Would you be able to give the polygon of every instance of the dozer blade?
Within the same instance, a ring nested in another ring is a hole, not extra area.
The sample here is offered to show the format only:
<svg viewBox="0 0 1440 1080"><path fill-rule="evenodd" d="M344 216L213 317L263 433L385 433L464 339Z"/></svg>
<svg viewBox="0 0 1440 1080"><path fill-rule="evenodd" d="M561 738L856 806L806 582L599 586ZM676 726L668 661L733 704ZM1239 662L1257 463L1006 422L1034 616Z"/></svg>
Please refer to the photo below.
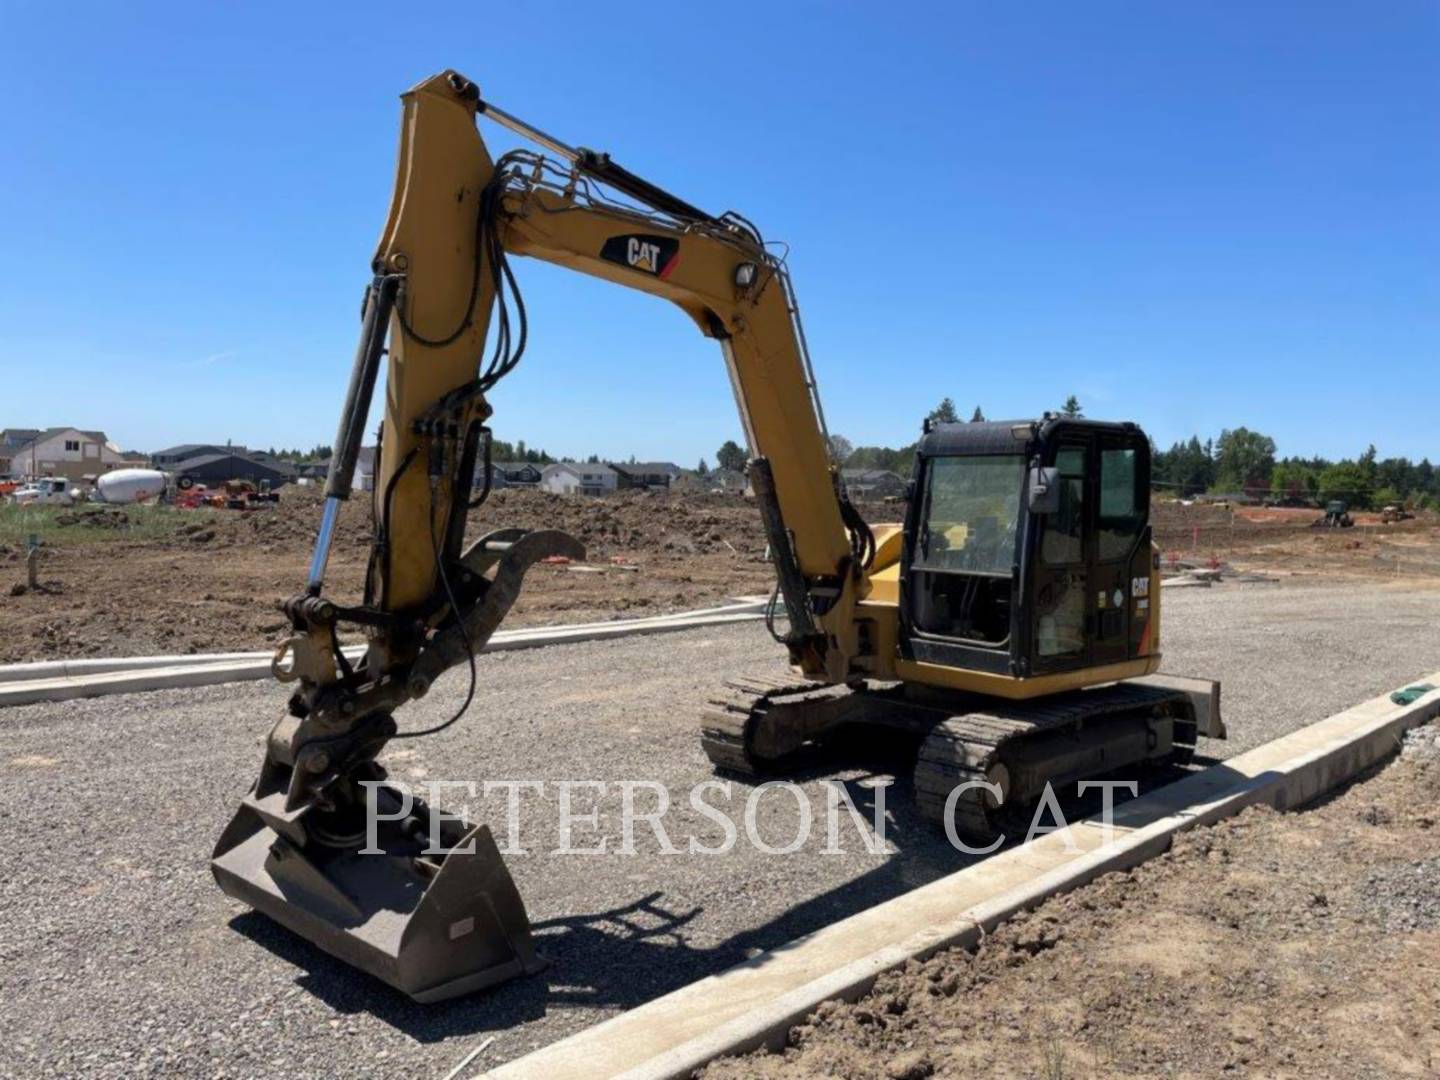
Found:
<svg viewBox="0 0 1440 1080"><path fill-rule="evenodd" d="M243 806L222 836L214 853L211 870L223 891L263 913L330 954L365 971L425 1004L477 991L546 967L534 948L525 907L487 826L441 836L448 852L427 856L429 813L417 799L412 815L401 822L379 820L376 837L378 853L367 854L355 840L334 848L312 838L300 846L269 825L253 803ZM278 822L288 835L295 830Z"/></svg>

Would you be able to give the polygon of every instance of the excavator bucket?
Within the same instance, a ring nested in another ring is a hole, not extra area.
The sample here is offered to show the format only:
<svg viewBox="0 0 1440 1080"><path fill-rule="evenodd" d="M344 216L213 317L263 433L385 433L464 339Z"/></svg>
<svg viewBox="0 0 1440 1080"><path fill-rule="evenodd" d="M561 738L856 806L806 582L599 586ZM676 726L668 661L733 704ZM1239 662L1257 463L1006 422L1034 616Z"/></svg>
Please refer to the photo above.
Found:
<svg viewBox="0 0 1440 1080"><path fill-rule="evenodd" d="M331 846L299 830L299 822L272 819L253 798L245 803L222 835L213 855L212 872L223 891L266 915L336 957L375 976L423 1004L458 996L544 969L545 963L535 952L526 910L488 827L479 825L465 832L442 820L438 854L426 854L431 842L428 810L417 799L405 819L377 821L375 848L363 848L352 841ZM378 795L391 805L403 797L388 785Z"/></svg>
<svg viewBox="0 0 1440 1080"><path fill-rule="evenodd" d="M373 975L424 1004L469 993L544 969L533 943L525 907L487 826L465 829L451 816L434 817L421 801L383 781L385 771L372 758L396 728L388 708L426 692L437 676L484 646L516 599L526 568L549 556L584 559L585 549L576 539L556 530L501 529L477 540L461 557L465 570L479 578L494 570L481 602L433 636L405 679L378 683L376 692L390 705L357 716L340 730L303 734L305 721L284 717L273 732L261 775L222 834L212 855L212 872L223 891L268 916L338 958ZM349 746L354 758L342 777L326 758L314 789L302 783L293 743L310 741Z"/></svg>

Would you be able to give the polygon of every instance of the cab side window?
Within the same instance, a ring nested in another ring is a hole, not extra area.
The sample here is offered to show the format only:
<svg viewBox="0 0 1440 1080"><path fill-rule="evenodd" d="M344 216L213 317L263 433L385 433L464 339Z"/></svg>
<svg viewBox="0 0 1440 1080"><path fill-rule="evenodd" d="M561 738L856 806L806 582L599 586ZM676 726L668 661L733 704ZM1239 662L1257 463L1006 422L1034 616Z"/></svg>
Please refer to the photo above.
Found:
<svg viewBox="0 0 1440 1080"><path fill-rule="evenodd" d="M1100 455L1098 543L1097 557L1103 561L1123 558L1133 547L1145 523L1146 509L1138 471L1136 450L1132 448L1103 448Z"/></svg>
<svg viewBox="0 0 1440 1080"><path fill-rule="evenodd" d="M1085 451L1083 447L1062 447L1057 453L1055 463L1060 475L1060 504L1058 512L1046 516L1041 545L1041 557L1048 566L1079 564L1083 558Z"/></svg>

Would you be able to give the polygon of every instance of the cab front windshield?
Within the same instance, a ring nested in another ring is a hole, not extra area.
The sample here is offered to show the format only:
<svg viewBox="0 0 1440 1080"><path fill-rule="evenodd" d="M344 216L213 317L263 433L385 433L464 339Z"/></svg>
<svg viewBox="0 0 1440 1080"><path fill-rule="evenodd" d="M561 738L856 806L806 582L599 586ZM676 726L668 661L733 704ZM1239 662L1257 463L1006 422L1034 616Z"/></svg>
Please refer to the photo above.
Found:
<svg viewBox="0 0 1440 1080"><path fill-rule="evenodd" d="M1016 539L1024 465L1021 454L965 457L941 457L930 460L917 563L923 569L953 572L1010 575L1016 556Z"/></svg>

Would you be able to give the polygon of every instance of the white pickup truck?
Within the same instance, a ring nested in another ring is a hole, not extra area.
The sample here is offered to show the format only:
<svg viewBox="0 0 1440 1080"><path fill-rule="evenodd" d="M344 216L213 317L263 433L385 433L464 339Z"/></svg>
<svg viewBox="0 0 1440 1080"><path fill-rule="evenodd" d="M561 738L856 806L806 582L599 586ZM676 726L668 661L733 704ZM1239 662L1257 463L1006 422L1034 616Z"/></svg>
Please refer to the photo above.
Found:
<svg viewBox="0 0 1440 1080"><path fill-rule="evenodd" d="M71 505L76 501L68 485L68 481L63 478L45 478L29 481L9 495L11 503L22 505Z"/></svg>

